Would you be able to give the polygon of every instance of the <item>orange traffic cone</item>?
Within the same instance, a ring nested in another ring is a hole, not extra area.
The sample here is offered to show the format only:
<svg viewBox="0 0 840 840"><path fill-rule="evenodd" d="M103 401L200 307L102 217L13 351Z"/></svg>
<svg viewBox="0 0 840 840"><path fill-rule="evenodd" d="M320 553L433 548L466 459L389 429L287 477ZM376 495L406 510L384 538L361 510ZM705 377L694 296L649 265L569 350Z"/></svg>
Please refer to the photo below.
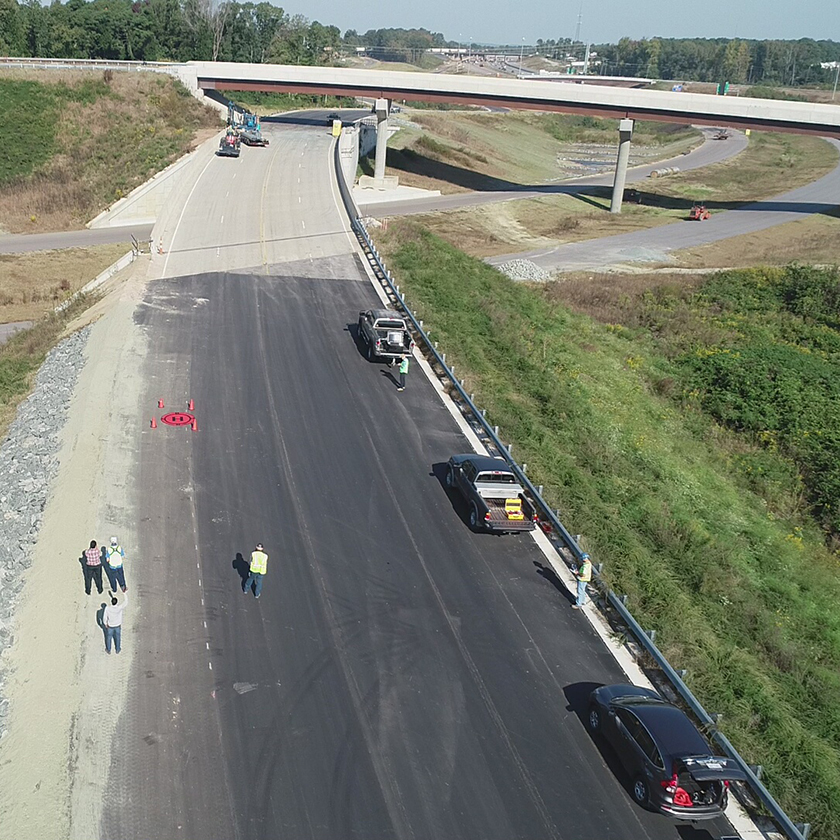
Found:
<svg viewBox="0 0 840 840"><path fill-rule="evenodd" d="M157 427L157 422L155 417L154 416L151 420L151 424L150 425L152 429L156 429Z"/></svg>
<svg viewBox="0 0 840 840"><path fill-rule="evenodd" d="M198 421L194 419L191 426L193 432L194 432L198 431L197 422Z"/></svg>
<svg viewBox="0 0 840 840"><path fill-rule="evenodd" d="M164 408L164 403L163 399L159 399L158 402L158 408Z"/></svg>
<svg viewBox="0 0 840 840"><path fill-rule="evenodd" d="M194 400L192 399L190 399L188 405L188 409L191 411L195 410L194 409Z"/></svg>

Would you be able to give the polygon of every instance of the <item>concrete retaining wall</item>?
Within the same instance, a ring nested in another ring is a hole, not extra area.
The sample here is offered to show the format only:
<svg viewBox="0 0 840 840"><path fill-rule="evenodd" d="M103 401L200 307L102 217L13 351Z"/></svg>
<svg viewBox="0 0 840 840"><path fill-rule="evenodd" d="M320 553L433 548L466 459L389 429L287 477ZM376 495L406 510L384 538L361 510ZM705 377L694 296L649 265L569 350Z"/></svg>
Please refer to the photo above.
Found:
<svg viewBox="0 0 840 840"><path fill-rule="evenodd" d="M157 174L89 222L86 226L90 228L112 227L147 223L153 224L166 204L173 191L178 187L183 177L185 168L196 155L197 150L187 154ZM216 135L200 147L209 144L217 145L220 137Z"/></svg>

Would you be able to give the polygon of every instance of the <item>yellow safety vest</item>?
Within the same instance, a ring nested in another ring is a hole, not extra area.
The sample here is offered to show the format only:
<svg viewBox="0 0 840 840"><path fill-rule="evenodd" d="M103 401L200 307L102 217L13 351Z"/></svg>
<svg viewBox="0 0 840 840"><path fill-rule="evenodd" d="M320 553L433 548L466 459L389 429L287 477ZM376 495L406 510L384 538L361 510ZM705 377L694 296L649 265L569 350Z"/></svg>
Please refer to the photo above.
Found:
<svg viewBox="0 0 840 840"><path fill-rule="evenodd" d="M579 568L577 578L584 582L590 582L592 575L592 563L588 560L584 560Z"/></svg>
<svg viewBox="0 0 840 840"><path fill-rule="evenodd" d="M264 551L254 550L251 555L250 571L256 573L265 574L268 556Z"/></svg>

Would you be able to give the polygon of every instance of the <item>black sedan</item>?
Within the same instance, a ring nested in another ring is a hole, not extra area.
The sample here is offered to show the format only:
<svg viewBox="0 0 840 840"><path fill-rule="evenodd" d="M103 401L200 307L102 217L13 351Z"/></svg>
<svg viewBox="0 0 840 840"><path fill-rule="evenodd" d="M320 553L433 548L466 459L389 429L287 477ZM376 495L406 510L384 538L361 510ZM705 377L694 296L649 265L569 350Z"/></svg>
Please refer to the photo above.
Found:
<svg viewBox="0 0 840 840"><path fill-rule="evenodd" d="M611 744L632 779L632 795L639 805L675 818L693 821L718 818L727 806L729 781L744 781L746 777L732 759L710 755L709 745L685 713L665 700L656 691L631 685L611 685L596 689L591 693L588 720L589 729L595 736L601 736Z"/></svg>

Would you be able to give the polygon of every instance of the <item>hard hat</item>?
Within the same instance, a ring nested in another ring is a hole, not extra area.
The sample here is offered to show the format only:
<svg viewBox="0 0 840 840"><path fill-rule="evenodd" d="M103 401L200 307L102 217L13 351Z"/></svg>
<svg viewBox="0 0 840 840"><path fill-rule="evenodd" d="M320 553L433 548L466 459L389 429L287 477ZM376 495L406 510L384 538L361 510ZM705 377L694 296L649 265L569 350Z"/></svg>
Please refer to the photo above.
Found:
<svg viewBox="0 0 840 840"><path fill-rule="evenodd" d="M118 540L116 536L112 536L110 540L110 544L115 547L118 543Z"/></svg>
<svg viewBox="0 0 840 840"><path fill-rule="evenodd" d="M581 556L581 560L584 560L589 559L590 555L587 553L583 553Z"/></svg>
<svg viewBox="0 0 840 840"><path fill-rule="evenodd" d="M261 543L257 543L256 548L256 549L261 550L263 549L263 544Z"/></svg>

